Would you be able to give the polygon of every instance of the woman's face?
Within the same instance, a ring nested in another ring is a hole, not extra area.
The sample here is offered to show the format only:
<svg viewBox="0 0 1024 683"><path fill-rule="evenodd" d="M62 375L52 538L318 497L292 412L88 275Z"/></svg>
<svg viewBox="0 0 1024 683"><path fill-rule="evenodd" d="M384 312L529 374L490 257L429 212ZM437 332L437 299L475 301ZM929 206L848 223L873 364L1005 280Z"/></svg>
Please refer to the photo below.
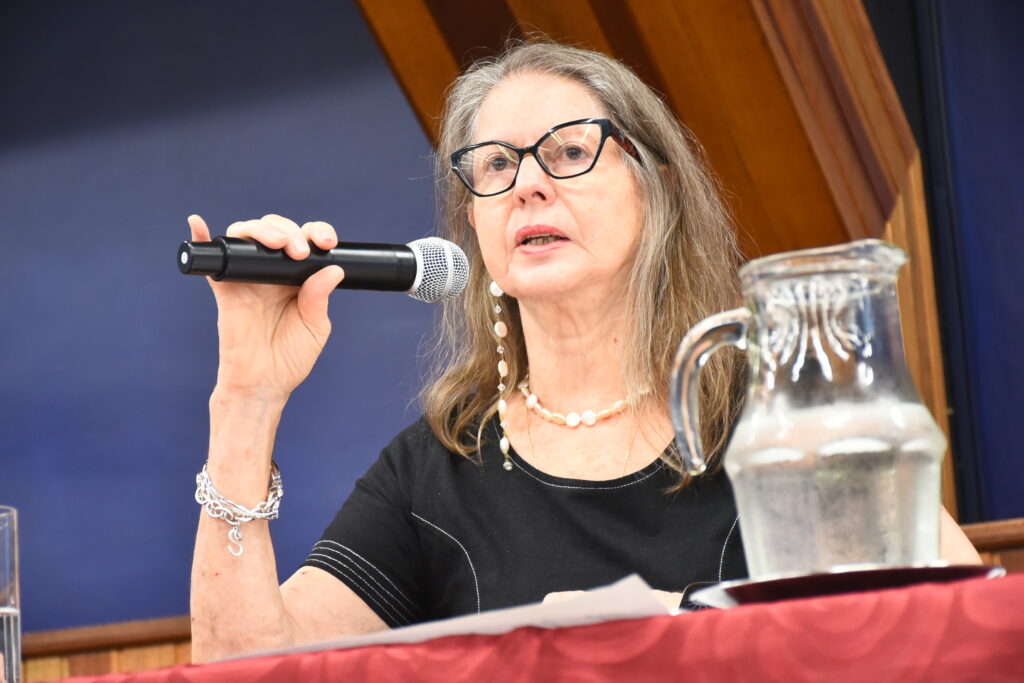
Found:
<svg viewBox="0 0 1024 683"><path fill-rule="evenodd" d="M625 154L614 140L608 139L593 170L582 176L556 180L546 174L531 154L524 158L513 189L492 197L474 197L468 211L489 273L507 293L521 301L594 292L605 296L609 292L623 292L637 249L643 217L642 202L637 182L625 163ZM578 119L608 117L597 99L581 84L555 75L525 74L507 78L491 91L481 108L474 142L498 140L520 147L530 146L554 126ZM552 240L527 240L531 234L546 233L558 237Z"/></svg>

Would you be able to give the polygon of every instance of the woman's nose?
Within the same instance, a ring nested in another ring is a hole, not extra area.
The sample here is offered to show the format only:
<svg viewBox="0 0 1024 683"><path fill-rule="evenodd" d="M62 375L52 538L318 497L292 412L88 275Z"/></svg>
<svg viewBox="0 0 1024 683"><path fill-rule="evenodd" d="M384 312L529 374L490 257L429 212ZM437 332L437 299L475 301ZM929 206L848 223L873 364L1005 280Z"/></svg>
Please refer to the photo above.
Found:
<svg viewBox="0 0 1024 683"><path fill-rule="evenodd" d="M550 198L553 194L552 178L545 172L533 155L529 154L524 157L520 165L513 191L517 199L525 200L530 199L538 199L545 200Z"/></svg>

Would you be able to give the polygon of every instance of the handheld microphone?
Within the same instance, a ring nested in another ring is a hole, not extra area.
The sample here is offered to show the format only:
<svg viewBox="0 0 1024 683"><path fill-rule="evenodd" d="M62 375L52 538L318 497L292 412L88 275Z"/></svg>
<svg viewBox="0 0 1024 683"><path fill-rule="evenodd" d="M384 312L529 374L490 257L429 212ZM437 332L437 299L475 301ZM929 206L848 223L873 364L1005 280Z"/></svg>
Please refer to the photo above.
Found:
<svg viewBox="0 0 1024 683"><path fill-rule="evenodd" d="M469 278L468 261L463 251L454 243L435 237L420 239L405 245L366 243L342 243L328 251L310 244L310 255L304 260L293 260L282 250L269 248L250 239L230 237L218 237L209 242L185 241L178 248L178 267L182 273L210 276L215 280L298 286L323 267L336 264L344 269L346 275L337 288L404 292L413 298L427 302L435 302L458 295L465 288Z"/></svg>

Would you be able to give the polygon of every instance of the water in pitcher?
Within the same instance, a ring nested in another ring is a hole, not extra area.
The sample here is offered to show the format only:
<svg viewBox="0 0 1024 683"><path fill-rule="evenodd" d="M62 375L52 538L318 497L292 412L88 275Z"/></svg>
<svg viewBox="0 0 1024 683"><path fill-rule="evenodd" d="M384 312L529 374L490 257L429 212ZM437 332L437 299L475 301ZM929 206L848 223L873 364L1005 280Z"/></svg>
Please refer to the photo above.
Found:
<svg viewBox="0 0 1024 683"><path fill-rule="evenodd" d="M935 562L939 557L940 465L946 442L926 409L917 403L882 402L869 404L842 404L784 412L781 417L750 415L739 423L724 461L737 498L749 571L754 577L822 570L839 565L870 563L897 566Z"/></svg>
<svg viewBox="0 0 1024 683"><path fill-rule="evenodd" d="M20 625L20 613L18 609L4 607L0 607L0 662L0 682L7 683L20 683L21 678Z"/></svg>

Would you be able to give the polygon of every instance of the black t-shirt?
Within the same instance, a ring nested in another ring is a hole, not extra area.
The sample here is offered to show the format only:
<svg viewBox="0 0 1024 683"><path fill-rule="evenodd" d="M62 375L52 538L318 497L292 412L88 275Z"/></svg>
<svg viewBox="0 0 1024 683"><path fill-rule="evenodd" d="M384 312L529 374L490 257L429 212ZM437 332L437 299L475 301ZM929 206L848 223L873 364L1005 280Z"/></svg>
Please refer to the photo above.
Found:
<svg viewBox="0 0 1024 683"><path fill-rule="evenodd" d="M496 420L487 425L481 466L443 448L423 418L398 435L361 479L303 565L324 569L349 586L391 627L538 601L550 592L591 589L637 572L655 589L683 593L692 586L747 576L731 489L724 473L702 477L680 492L666 493L677 476L659 460L633 474L613 480L591 481L560 478L540 472L511 451L514 468L506 472L499 449Z"/></svg>

